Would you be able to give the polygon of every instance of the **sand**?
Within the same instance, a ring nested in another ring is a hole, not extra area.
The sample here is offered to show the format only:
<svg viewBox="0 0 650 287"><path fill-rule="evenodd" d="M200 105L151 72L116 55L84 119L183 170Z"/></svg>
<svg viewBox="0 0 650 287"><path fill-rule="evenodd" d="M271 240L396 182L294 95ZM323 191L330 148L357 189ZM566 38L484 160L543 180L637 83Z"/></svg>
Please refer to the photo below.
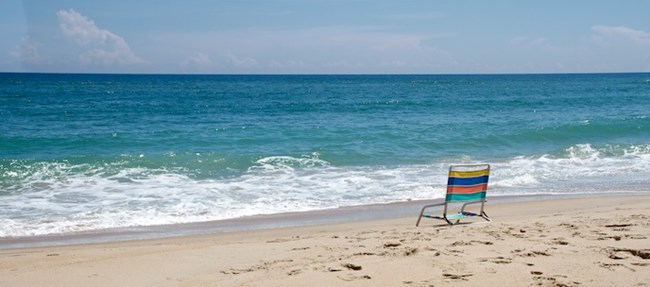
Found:
<svg viewBox="0 0 650 287"><path fill-rule="evenodd" d="M478 219L467 220L468 224L448 226L426 218L419 228L414 226L417 214L409 217L313 226L237 232L124 242L0 250L0 286L538 286L650 286L650 195L635 195L504 203L487 203L486 210L493 220L489 222Z"/></svg>

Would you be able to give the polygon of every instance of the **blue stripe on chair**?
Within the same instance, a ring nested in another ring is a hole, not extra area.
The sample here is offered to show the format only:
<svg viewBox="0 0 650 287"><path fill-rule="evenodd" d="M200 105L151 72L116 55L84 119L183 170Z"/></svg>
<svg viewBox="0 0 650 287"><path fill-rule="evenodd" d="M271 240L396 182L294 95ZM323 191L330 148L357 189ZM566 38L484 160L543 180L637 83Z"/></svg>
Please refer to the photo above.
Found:
<svg viewBox="0 0 650 287"><path fill-rule="evenodd" d="M490 176L486 175L484 176L468 178L462 178L450 177L448 180L448 185L462 186L467 185L474 185L486 183L488 182L489 177Z"/></svg>

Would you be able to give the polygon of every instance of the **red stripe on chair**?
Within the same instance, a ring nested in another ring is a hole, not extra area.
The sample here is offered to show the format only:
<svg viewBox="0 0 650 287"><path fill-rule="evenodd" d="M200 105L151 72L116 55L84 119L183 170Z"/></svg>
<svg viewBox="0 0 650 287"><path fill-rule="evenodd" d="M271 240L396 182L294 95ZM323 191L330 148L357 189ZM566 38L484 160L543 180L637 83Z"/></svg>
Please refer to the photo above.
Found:
<svg viewBox="0 0 650 287"><path fill-rule="evenodd" d="M480 192L487 190L487 184L479 184L481 185L469 186L448 186L447 189L447 193L450 194L469 194L473 193Z"/></svg>

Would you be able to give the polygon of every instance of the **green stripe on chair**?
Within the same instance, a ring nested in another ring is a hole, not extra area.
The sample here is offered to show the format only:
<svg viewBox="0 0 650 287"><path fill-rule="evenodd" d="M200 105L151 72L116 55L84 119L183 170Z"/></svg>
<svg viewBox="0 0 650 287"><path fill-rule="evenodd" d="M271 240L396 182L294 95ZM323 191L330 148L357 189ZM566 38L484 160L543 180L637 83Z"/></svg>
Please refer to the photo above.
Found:
<svg viewBox="0 0 650 287"><path fill-rule="evenodd" d="M446 197L446 201L461 201L476 200L481 199L486 197L486 192L485 191L471 194L447 194Z"/></svg>

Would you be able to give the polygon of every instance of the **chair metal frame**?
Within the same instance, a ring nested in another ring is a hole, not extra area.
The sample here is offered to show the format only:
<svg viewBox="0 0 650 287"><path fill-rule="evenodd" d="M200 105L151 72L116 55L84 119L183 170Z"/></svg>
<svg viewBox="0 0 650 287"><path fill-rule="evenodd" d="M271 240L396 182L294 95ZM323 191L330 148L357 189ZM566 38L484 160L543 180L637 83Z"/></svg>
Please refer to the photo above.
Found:
<svg viewBox="0 0 650 287"><path fill-rule="evenodd" d="M456 214L448 216L449 204L454 202L463 201L465 200L449 200L445 199L445 201L441 203L427 205L423 206L415 226L419 226L420 222L423 217L445 220L450 225L454 225L460 222L460 219L467 217L479 216L487 221L491 221L491 220L484 210L485 203L487 200L484 196L481 199L477 200L468 201L463 204L460 211ZM478 167L484 167L486 168L476 169L476 171L482 171L486 170L489 179L490 165L486 163L482 163L480 164L466 164L452 165L449 167L447 191L447 196L450 190L449 179L451 176L453 171L458 168L465 168L463 169ZM441 216L433 216L425 213L426 209L439 206L444 206L443 215ZM466 206L472 204L480 204L480 213L473 213L465 211ZM488 179L486 179L484 192L487 192L487 183ZM451 222L455 219L455 223Z"/></svg>

